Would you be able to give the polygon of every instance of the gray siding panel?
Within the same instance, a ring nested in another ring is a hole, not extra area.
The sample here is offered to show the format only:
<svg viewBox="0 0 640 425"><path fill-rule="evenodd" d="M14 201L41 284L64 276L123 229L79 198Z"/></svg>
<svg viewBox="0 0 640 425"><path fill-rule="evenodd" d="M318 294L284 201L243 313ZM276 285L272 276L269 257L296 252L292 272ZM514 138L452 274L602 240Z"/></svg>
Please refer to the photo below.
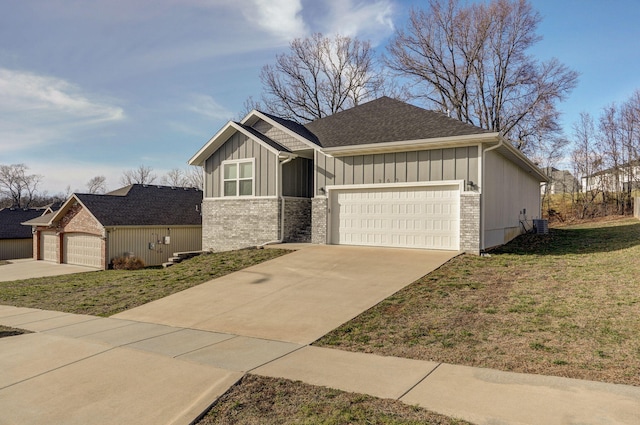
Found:
<svg viewBox="0 0 640 425"><path fill-rule="evenodd" d="M313 178L312 161L308 159L299 157L283 165L283 195L291 197L309 198L312 197L313 189Z"/></svg>
<svg viewBox="0 0 640 425"><path fill-rule="evenodd" d="M276 196L276 177L274 173L277 159L276 155L255 141L240 133L236 133L226 142L210 157L205 161L205 197L221 197L221 187L222 187L220 166L223 161L230 160L255 158L255 196Z"/></svg>
<svg viewBox="0 0 640 425"><path fill-rule="evenodd" d="M478 181L478 169L477 146L467 147L368 155L337 157L331 157L318 152L317 159L316 176L318 180L318 188L333 185L366 184L406 182L417 182L451 180ZM319 189L317 195L323 194Z"/></svg>
<svg viewBox="0 0 640 425"><path fill-rule="evenodd" d="M0 240L0 260L6 260L26 258L33 258L33 238L26 238L24 239L4 239Z"/></svg>

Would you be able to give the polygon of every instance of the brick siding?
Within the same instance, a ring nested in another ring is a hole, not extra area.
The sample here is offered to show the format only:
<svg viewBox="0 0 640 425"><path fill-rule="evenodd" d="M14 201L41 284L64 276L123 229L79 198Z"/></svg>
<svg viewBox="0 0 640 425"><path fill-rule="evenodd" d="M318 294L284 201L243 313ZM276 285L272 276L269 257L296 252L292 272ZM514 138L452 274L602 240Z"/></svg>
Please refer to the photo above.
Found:
<svg viewBox="0 0 640 425"><path fill-rule="evenodd" d="M311 221L312 225L311 238L311 242L315 244L327 244L327 211L328 201L326 197L316 197L312 199L312 214Z"/></svg>
<svg viewBox="0 0 640 425"><path fill-rule="evenodd" d="M476 254L480 253L480 193L467 192L461 194L460 232L460 249L465 252Z"/></svg>

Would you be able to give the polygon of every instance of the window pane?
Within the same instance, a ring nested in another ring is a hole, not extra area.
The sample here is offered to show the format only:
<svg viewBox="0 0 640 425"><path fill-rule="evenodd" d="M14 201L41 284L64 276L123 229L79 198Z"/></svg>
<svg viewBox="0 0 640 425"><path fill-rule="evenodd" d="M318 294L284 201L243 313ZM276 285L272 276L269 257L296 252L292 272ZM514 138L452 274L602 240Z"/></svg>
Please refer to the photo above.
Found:
<svg viewBox="0 0 640 425"><path fill-rule="evenodd" d="M235 179L237 175L237 164L225 164L224 167L224 179Z"/></svg>
<svg viewBox="0 0 640 425"><path fill-rule="evenodd" d="M242 180L240 181L239 182L240 192L240 196L248 196L253 195L253 180Z"/></svg>
<svg viewBox="0 0 640 425"><path fill-rule="evenodd" d="M224 184L224 196L237 196L236 188L236 186L237 188L235 179L234 181L225 181Z"/></svg>
<svg viewBox="0 0 640 425"><path fill-rule="evenodd" d="M252 178L253 176L253 164L254 163L250 162L239 163L240 167L240 173L239 177L242 178Z"/></svg>

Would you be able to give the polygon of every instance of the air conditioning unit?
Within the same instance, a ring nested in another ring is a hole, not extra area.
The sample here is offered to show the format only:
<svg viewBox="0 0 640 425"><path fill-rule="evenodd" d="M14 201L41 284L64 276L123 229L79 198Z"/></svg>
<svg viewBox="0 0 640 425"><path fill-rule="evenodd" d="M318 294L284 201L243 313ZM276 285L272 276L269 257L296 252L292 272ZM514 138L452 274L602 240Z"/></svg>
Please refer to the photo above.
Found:
<svg viewBox="0 0 640 425"><path fill-rule="evenodd" d="M534 232L536 234L548 234L548 220L544 219L535 219L533 220Z"/></svg>

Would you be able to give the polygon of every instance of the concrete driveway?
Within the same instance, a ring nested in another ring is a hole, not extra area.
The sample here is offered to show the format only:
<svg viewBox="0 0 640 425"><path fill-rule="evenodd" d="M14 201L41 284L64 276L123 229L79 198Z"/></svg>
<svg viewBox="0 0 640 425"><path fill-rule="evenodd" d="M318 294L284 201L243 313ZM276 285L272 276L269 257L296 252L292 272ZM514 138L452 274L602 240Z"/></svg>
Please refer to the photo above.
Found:
<svg viewBox="0 0 640 425"><path fill-rule="evenodd" d="M50 276L54 276L93 271L97 269L88 267L64 264L60 264L44 261L38 261L31 259L18 259L16 260L9 260L9 264L0 266L0 282Z"/></svg>
<svg viewBox="0 0 640 425"><path fill-rule="evenodd" d="M302 344L309 344L407 285L439 267L457 254L456 252L343 246L310 245L290 254L223 277L114 316L114 318L145 322Z"/></svg>

